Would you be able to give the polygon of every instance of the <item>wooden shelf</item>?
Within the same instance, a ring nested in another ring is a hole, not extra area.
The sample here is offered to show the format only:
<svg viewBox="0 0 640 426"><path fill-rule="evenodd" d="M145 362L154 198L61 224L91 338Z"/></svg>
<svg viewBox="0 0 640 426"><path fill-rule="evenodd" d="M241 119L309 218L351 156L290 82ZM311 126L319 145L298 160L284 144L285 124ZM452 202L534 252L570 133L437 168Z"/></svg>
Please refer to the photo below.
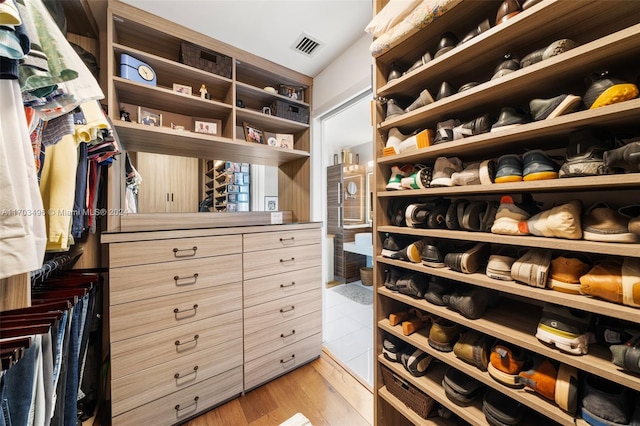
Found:
<svg viewBox="0 0 640 426"><path fill-rule="evenodd" d="M293 133L308 129L310 128L309 124L294 121L274 116L264 114L260 111L240 108L236 110L236 115L238 123L247 122L261 128L261 130L280 133Z"/></svg>
<svg viewBox="0 0 640 426"><path fill-rule="evenodd" d="M389 226L380 226L376 229L381 232L438 238L473 241L530 247L536 247L554 250L583 252L622 256L640 257L640 243L623 243L601 242L582 240L574 240L533 236L522 236L504 235L489 233L440 229L424 229Z"/></svg>
<svg viewBox="0 0 640 426"><path fill-rule="evenodd" d="M159 128L123 121L115 121L114 124L125 149L132 151L152 152L161 154L187 156L201 158L224 158L229 161L278 166L285 164L291 161L310 157L309 153L302 151L271 147L264 145L228 139L192 132L176 131L167 127Z"/></svg>
<svg viewBox="0 0 640 426"><path fill-rule="evenodd" d="M446 307L434 305L422 299L416 299L381 287L376 291L379 295L389 298L434 314L483 333L514 344L523 348L605 378L636 390L640 390L640 379L636 376L622 371L610 361L611 355L608 349L598 345L590 345L588 354L580 356L565 353L544 344L535 337L536 330L541 314L541 308L512 300L504 300L496 307L488 310L482 318L471 320Z"/></svg>
<svg viewBox="0 0 640 426"><path fill-rule="evenodd" d="M309 103L302 102L297 100L293 100L285 96L268 92L263 89L244 83L238 81L236 84L236 91L238 98L250 97L257 100L267 106L269 106L275 99L279 99L295 105L301 105L299 106L309 107Z"/></svg>

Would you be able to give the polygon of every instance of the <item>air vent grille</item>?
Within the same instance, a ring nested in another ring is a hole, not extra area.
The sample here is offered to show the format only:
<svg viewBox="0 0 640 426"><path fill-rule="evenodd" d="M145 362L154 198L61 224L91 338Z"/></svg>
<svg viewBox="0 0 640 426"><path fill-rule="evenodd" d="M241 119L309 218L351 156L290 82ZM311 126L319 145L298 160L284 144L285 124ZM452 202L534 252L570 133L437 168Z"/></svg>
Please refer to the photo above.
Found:
<svg viewBox="0 0 640 426"><path fill-rule="evenodd" d="M312 56L317 50L321 45L322 43L314 39L310 36L306 34L302 33L294 43L291 47L295 50L299 52L308 56Z"/></svg>

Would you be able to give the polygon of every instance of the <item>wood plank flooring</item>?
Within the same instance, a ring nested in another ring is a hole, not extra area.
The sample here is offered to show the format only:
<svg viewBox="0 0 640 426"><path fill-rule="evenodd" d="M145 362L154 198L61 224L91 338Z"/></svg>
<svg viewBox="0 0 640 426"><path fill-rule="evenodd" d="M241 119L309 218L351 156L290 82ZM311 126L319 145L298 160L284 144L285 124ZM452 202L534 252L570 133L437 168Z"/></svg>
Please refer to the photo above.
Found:
<svg viewBox="0 0 640 426"><path fill-rule="evenodd" d="M368 426L373 424L373 397L371 392L346 371L327 354L323 352L321 357L293 371L188 422L186 426L242 426L246 425L257 426L273 426L278 425L299 412L309 419L314 426L330 425Z"/></svg>

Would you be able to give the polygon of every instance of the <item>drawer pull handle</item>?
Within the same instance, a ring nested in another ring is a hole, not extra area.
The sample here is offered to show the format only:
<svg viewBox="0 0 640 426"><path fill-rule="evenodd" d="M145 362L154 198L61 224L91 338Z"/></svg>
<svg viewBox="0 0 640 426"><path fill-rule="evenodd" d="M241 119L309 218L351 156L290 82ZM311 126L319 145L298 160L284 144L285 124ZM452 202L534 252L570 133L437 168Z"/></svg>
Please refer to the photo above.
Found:
<svg viewBox="0 0 640 426"><path fill-rule="evenodd" d="M187 406L181 408L180 404L178 404L174 407L176 411L180 412L179 411L187 409L192 407L197 406L198 400L199 400L199 396L195 396L197 397L194 397L194 403L191 404Z"/></svg>
<svg viewBox="0 0 640 426"><path fill-rule="evenodd" d="M190 373L185 374L185 376L181 376L183 377L187 376L187 375L196 374L199 367L197 365L193 367L193 371L189 372ZM179 379L181 378L180 373L175 373L174 377L175 379Z"/></svg>
<svg viewBox="0 0 640 426"><path fill-rule="evenodd" d="M292 305L290 307L285 309L285 308L280 309L280 313L284 313L292 311L296 308L294 307L296 306Z"/></svg>
<svg viewBox="0 0 640 426"><path fill-rule="evenodd" d="M291 262L295 261L295 258L293 257L290 259L280 259L280 262L283 263L287 262Z"/></svg>
<svg viewBox="0 0 640 426"><path fill-rule="evenodd" d="M294 241L295 239L295 237L291 237L289 238L279 238L280 242L290 241Z"/></svg>
<svg viewBox="0 0 640 426"><path fill-rule="evenodd" d="M176 340L175 343L176 346L179 346L195 342L196 344L199 337L200 336L196 334L193 339L183 342L179 341L181 340Z"/></svg>
<svg viewBox="0 0 640 426"><path fill-rule="evenodd" d="M173 277L176 286L187 285L193 285L197 283L197 281L199 274L195 273L191 276L181 277L177 275ZM180 284L179 285L178 281L187 279L189 278L193 278L193 281L187 282Z"/></svg>
<svg viewBox="0 0 640 426"><path fill-rule="evenodd" d="M291 284L280 284L280 288L286 288L290 287L295 286L295 282L291 282Z"/></svg>
<svg viewBox="0 0 640 426"><path fill-rule="evenodd" d="M187 249L183 249L173 248L174 257L178 258L183 257L188 257L195 256L196 253L198 248L199 247L195 246L194 247ZM180 254L180 252L191 252L193 253Z"/></svg>
<svg viewBox="0 0 640 426"><path fill-rule="evenodd" d="M175 308L173 311L176 316L181 313L187 312L190 311L194 311L193 315L195 315L197 311L198 305L199 304L194 304L192 308L187 309L183 310L179 310L178 308Z"/></svg>
<svg viewBox="0 0 640 426"><path fill-rule="evenodd" d="M288 359L282 359L281 358L280 363L283 364L293 361L295 358L295 354L294 354Z"/></svg>
<svg viewBox="0 0 640 426"><path fill-rule="evenodd" d="M292 330L292 332L286 335L285 334L281 334L281 338L284 338L289 337L293 335L295 335L295 330Z"/></svg>

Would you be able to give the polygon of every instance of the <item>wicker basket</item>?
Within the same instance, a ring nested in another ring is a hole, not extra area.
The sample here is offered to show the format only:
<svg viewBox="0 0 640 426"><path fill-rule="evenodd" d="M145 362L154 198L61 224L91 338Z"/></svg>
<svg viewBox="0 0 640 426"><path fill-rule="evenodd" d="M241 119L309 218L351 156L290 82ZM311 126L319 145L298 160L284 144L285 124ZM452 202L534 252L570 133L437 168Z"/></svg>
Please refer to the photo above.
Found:
<svg viewBox="0 0 640 426"><path fill-rule="evenodd" d="M387 366L381 366L382 370L383 381L388 391L409 407L421 417L426 419L435 405L435 400L422 392L416 388L410 383L406 381L394 373Z"/></svg>
<svg viewBox="0 0 640 426"><path fill-rule="evenodd" d="M180 59L182 63L205 71L226 77L231 79L232 69L232 58L214 51L186 42L181 42Z"/></svg>
<svg viewBox="0 0 640 426"><path fill-rule="evenodd" d="M362 285L367 286L372 286L373 284L373 269L370 267L361 267L360 270L360 276L362 284Z"/></svg>

